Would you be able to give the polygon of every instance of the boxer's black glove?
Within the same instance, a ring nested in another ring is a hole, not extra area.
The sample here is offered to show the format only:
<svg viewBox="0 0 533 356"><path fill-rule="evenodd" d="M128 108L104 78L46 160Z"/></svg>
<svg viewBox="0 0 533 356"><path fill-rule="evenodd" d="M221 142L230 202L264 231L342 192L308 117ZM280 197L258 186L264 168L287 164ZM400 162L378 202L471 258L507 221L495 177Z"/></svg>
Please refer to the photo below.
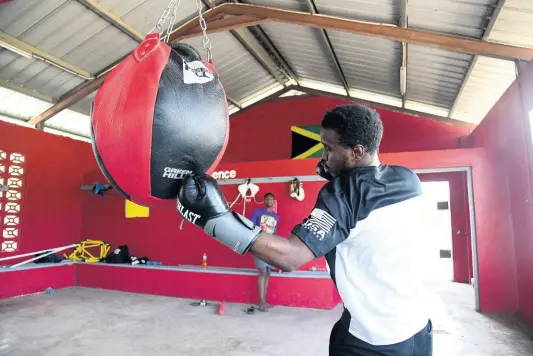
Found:
<svg viewBox="0 0 533 356"><path fill-rule="evenodd" d="M329 172L326 172L322 164L322 161L319 161L316 167L316 173L323 178L327 179L326 180L330 181L334 178L333 177Z"/></svg>
<svg viewBox="0 0 533 356"><path fill-rule="evenodd" d="M209 235L216 240L240 254L246 253L257 238L261 231L259 227L249 220L231 210L218 184L214 178L206 175L200 176L189 176L184 179L177 200L177 208L180 214L184 219L201 228Z"/></svg>

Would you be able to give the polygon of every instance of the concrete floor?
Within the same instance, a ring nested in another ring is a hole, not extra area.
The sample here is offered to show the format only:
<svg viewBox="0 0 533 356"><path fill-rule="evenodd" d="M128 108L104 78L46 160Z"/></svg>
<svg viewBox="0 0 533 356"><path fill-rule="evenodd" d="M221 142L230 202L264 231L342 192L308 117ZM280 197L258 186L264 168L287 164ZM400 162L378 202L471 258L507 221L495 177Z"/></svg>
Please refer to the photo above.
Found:
<svg viewBox="0 0 533 356"><path fill-rule="evenodd" d="M217 316L215 306L199 307L190 306L191 300L133 294L82 288L71 288L57 291L51 295L42 294L0 301L0 356L56 356L109 355L117 356L204 355L258 356L263 355L327 355L327 346L330 329L341 313L340 307L330 311L277 307L266 313L247 315L243 312L245 305L227 304L225 316ZM504 356L533 355L532 332L514 318L483 316L473 310L473 290L470 286L447 283L435 284L436 297L433 318L435 327L434 356L456 356L499 355Z"/></svg>

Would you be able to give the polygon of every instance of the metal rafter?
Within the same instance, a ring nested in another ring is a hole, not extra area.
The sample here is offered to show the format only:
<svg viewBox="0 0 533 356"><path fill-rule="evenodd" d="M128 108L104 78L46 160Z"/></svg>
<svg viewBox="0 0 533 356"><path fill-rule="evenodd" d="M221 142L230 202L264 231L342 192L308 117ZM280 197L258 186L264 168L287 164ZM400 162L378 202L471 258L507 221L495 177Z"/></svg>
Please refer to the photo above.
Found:
<svg viewBox="0 0 533 356"><path fill-rule="evenodd" d="M216 7L217 11L230 15L245 15L268 18L273 21L301 25L316 28L332 29L344 32L374 37L420 45L436 47L445 50L480 55L502 59L516 59L530 61L533 57L533 49L459 37L422 30L403 28L397 26L363 22L341 17L287 10L271 7L243 4L225 3Z"/></svg>
<svg viewBox="0 0 533 356"><path fill-rule="evenodd" d="M260 26L256 26L254 27L249 27L248 29L259 41L264 47L271 56L273 56L278 66L282 68L286 76L294 81L299 84L298 77L273 43Z"/></svg>
<svg viewBox="0 0 533 356"><path fill-rule="evenodd" d="M287 77L295 82L299 85L298 77L276 47L271 40L260 26L252 26L247 28L259 41L271 56L273 56L278 66L282 68L284 72ZM234 0L235 3L240 3L240 0ZM270 23L273 20L268 19Z"/></svg>
<svg viewBox="0 0 533 356"><path fill-rule="evenodd" d="M343 71L341 67L335 52L328 35L325 29L318 30L321 35L322 39L325 44L329 54L332 59L334 64L336 68L339 79L342 83L348 97L350 97L350 89L347 81ZM314 0L306 0L311 13L314 14L318 14L318 11L314 2Z"/></svg>
<svg viewBox="0 0 533 356"><path fill-rule="evenodd" d="M278 83L284 87L287 87L287 78L279 75L279 68L274 61L273 62L268 53L261 45L257 39L248 31L246 26L245 28L241 28L230 31L234 38L238 40L241 44L248 52ZM212 9L212 4L207 0L201 0L209 9Z"/></svg>
<svg viewBox="0 0 533 356"><path fill-rule="evenodd" d="M228 95L226 93L226 98L228 102L229 102L235 106L240 109L243 109L241 104L239 102Z"/></svg>
<svg viewBox="0 0 533 356"><path fill-rule="evenodd" d="M21 55L23 54L29 58L34 58L45 62L65 71L84 79L94 79L94 77L91 73L76 66L61 59L22 41L4 32L0 32L0 48L3 47L10 48Z"/></svg>
<svg viewBox="0 0 533 356"><path fill-rule="evenodd" d="M311 95L323 96L327 96L334 97L357 103L364 105L370 106L376 108L380 108L395 112L398 112L410 115L446 123L451 124L467 127L473 129L475 125L465 122L444 117L421 112L389 105L375 102L367 100L360 99L352 97L348 97L335 93L314 89L298 86L294 86L290 89L292 89L307 93Z"/></svg>
<svg viewBox="0 0 533 356"><path fill-rule="evenodd" d="M409 43L414 43L427 46L433 46L451 51L482 55L496 58L529 60L533 59L533 49L506 45L439 34L421 30L415 30L387 25L368 23L339 17L314 14L246 4L225 3L205 12L204 18L208 22L214 19L219 19L227 15L240 16L250 16L263 19L267 18L271 21L297 24L315 28L324 28L363 35L389 39ZM52 110L46 115L40 114L38 122L45 121L81 98L75 93L76 100L71 100L70 96L63 97L56 105L59 110ZM182 25L178 26L171 37L174 41L197 27L198 18L195 17ZM105 75L80 87L87 95L91 93L86 91L87 86L96 91L103 81ZM263 32L257 25L256 32ZM241 27L249 27L244 22ZM261 44L268 46L261 39ZM291 75L292 79L297 79L296 76ZM234 24L231 29L235 29Z"/></svg>
<svg viewBox="0 0 533 356"><path fill-rule="evenodd" d="M407 97L407 71L408 49L408 43L404 42L402 44L402 64L400 72L400 80L402 100L402 107L405 108ZM408 0L400 0L400 27L404 28L408 28Z"/></svg>
<svg viewBox="0 0 533 356"><path fill-rule="evenodd" d="M103 6L99 2L95 0L77 0L93 12L107 21L107 22L135 40L140 43L145 38L142 34L130 25L125 22L119 17Z"/></svg>
<svg viewBox="0 0 533 356"><path fill-rule="evenodd" d="M343 99L348 101L357 103L375 108L406 114L449 124L474 129L475 125L470 123L430 114L425 113L389 105L375 102L342 95L335 93L295 85L291 85L247 107L231 115L234 116L240 114L254 107L270 101L287 100L291 100L291 97L287 97L279 98L284 94L292 90L295 90L306 94L306 96L326 96Z"/></svg>
<svg viewBox="0 0 533 356"><path fill-rule="evenodd" d="M44 94L33 89L28 88L14 83L9 81L0 80L0 87L12 90L13 91L48 103L53 104L57 103L58 99ZM87 114L87 110L84 109L75 103L70 109L81 114Z"/></svg>
<svg viewBox="0 0 533 356"><path fill-rule="evenodd" d="M448 117L450 117L454 114L459 101L471 75L473 70L475 67L479 58L479 55L476 55L473 59L464 78L453 104L449 112ZM489 22L485 30L483 35L482 40L485 41L489 38L491 32L498 18L501 11L505 4L506 0L499 0L496 6Z"/></svg>

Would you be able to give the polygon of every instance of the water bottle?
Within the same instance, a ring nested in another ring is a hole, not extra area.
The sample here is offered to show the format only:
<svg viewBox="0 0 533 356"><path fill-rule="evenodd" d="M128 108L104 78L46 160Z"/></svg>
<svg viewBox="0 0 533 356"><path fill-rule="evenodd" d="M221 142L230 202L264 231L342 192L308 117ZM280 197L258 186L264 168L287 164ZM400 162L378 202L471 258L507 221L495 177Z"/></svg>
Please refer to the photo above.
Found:
<svg viewBox="0 0 533 356"><path fill-rule="evenodd" d="M207 259L207 255L205 252L203 255L202 268L204 268L204 269L208 267Z"/></svg>

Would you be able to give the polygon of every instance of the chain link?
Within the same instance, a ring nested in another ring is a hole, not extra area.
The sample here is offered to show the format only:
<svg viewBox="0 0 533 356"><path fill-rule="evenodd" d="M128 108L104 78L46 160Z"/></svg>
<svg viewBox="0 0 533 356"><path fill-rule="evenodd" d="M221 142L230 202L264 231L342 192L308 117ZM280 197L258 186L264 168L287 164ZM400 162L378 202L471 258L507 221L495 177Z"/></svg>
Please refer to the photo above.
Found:
<svg viewBox="0 0 533 356"><path fill-rule="evenodd" d="M164 10L160 18L155 27L148 32L151 33L156 29L157 29L161 36L161 40L164 42L168 42L170 38L175 21L178 7L179 7L181 0L170 0L167 6ZM207 61L211 61L212 57L211 52L212 47L208 36L207 35L207 25L202 13L203 5L201 0L195 0L196 6L198 11L199 23L203 34L202 41L203 47L207 54ZM163 28L166 22L170 14L170 21L164 34L164 28Z"/></svg>
<svg viewBox="0 0 533 356"><path fill-rule="evenodd" d="M165 42L169 42L173 27L175 23L178 7L179 7L181 0L177 0L174 6L170 20L167 28L167 32L165 37L163 41Z"/></svg>
<svg viewBox="0 0 533 356"><path fill-rule="evenodd" d="M161 40L165 42L169 42L171 31L172 33L172 28L174 24L178 8L180 4L181 0L170 0L163 12L155 27L154 27L148 32L151 33L156 29L159 31L157 31L161 36ZM164 26L170 14L172 14L165 34L164 33Z"/></svg>
<svg viewBox="0 0 533 356"><path fill-rule="evenodd" d="M195 0L198 12L200 26L202 30L203 34L202 42L204 50L207 52L207 61L211 61L212 57L211 53L211 49L212 49L210 41L207 35L207 25L204 18L202 13L203 5L201 1L202 0Z"/></svg>

